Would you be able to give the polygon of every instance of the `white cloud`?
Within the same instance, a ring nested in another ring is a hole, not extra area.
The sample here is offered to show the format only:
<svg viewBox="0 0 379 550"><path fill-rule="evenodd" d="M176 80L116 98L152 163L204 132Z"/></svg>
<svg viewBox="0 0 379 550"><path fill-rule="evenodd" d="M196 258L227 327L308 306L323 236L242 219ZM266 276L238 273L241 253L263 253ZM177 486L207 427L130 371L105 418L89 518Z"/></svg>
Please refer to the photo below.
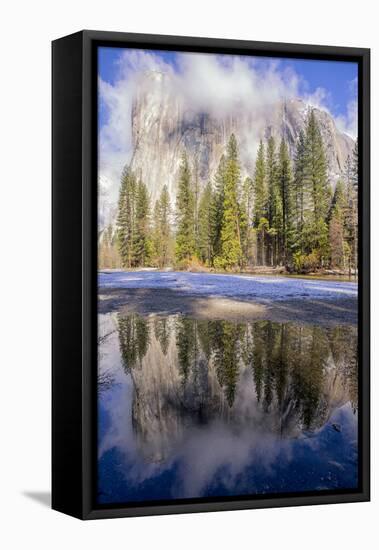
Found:
<svg viewBox="0 0 379 550"><path fill-rule="evenodd" d="M339 130L347 134L354 139L357 137L358 127L358 104L357 100L351 100L347 106L347 112L346 116L339 116L334 119Z"/></svg>
<svg viewBox="0 0 379 550"><path fill-rule="evenodd" d="M327 112L333 117L337 127L340 131L349 135L352 139L356 139L357 135L358 117L357 86L357 77L348 83L349 92L352 98L347 104L346 109L346 114L342 114L335 116L333 113L333 99L330 93L325 88L319 87L313 92L310 94L304 94L303 98L309 105Z"/></svg>
<svg viewBox="0 0 379 550"><path fill-rule="evenodd" d="M331 112L331 98L327 90L320 88L311 93L302 91L307 89L307 84L301 77L288 67L284 69L279 60L272 60L263 65L259 60L247 57L206 54L182 53L177 55L175 69L157 53L141 50L124 50L117 64L117 77L113 85L100 79L99 84L100 102L106 113L106 122L100 130L99 143L99 173L104 180L110 182L110 198L114 200L118 190L121 172L124 166L130 161L132 153L132 111L133 99L138 92L143 75L153 71L169 75L169 78L162 79L162 84L168 88L164 91L186 111L205 111L219 117L242 113L243 118L252 122L245 125L245 135L239 137L252 145L250 149L255 150L261 135L267 111L272 109L272 105L282 98L292 98L301 96L304 100L318 108ZM337 117L336 122L339 129L355 138L357 127L357 103L355 97L356 81L350 82L352 97L346 116Z"/></svg>
<svg viewBox="0 0 379 550"><path fill-rule="evenodd" d="M278 63L272 62L263 70L259 68L247 58L235 56L217 56L210 54L189 54L180 56L180 75L176 79L176 90L191 107L225 114L232 113L235 109L244 108L248 113L252 109L271 104L284 96L292 96L296 94L298 89L298 79L296 74L291 71L280 72Z"/></svg>
<svg viewBox="0 0 379 550"><path fill-rule="evenodd" d="M336 123L338 128L343 132L349 135L354 139L357 137L358 129L358 108L357 91L358 81L357 77L348 83L351 99L347 105L347 112L345 116L342 115L335 118Z"/></svg>
<svg viewBox="0 0 379 550"><path fill-rule="evenodd" d="M304 98L307 103L313 107L321 109L326 110L330 113L329 107L329 103L331 98L329 92L325 88L319 87L312 93L304 95Z"/></svg>
<svg viewBox="0 0 379 550"><path fill-rule="evenodd" d="M242 112L246 114L254 112L254 119L258 121L260 109L263 121L263 111L281 98L297 96L300 79L291 69L282 70L279 62L273 60L263 69L254 59L235 56L217 56L209 54L177 54L177 71L157 53L140 50L124 50L117 64L117 76L114 85L99 79L99 100L106 114L106 122L101 128L99 138L99 176L110 185L110 201L117 192L123 167L130 161L132 150L132 126L131 122L133 100L141 83L141 77L147 72L155 71L169 75L170 79L165 79L168 94L172 94L172 98L180 102L184 109L206 111L218 116ZM259 138L256 124L246 138L256 143Z"/></svg>
<svg viewBox="0 0 379 550"><path fill-rule="evenodd" d="M348 134L351 138L356 139L357 136L358 116L357 85L357 77L347 83L351 98L346 107L346 113L335 116L333 113L333 99L330 92L321 87L317 88L313 93L304 96L305 101L314 107L327 111L333 117L337 127L342 132Z"/></svg>
<svg viewBox="0 0 379 550"><path fill-rule="evenodd" d="M101 177L113 183L112 187L117 187L123 167L129 161L132 148L132 129L131 120L133 99L136 93L140 76L147 71L158 70L167 73L173 73L171 66L163 62L159 56L143 51L132 50L123 52L118 64L118 77L114 85L110 84L99 78L99 101L105 111L107 120L100 130L99 141L99 172Z"/></svg>

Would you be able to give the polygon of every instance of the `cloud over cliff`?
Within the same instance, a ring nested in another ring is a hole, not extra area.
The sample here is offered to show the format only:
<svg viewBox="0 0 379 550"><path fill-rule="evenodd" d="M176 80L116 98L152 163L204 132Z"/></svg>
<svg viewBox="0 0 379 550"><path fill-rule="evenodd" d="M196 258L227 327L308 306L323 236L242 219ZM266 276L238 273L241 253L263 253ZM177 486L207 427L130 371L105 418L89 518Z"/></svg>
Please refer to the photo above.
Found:
<svg viewBox="0 0 379 550"><path fill-rule="evenodd" d="M99 98L102 120L99 135L99 174L103 182L107 182L104 188L110 203L115 204L122 167L131 160L133 152L132 121L133 104L137 96L144 94L143 101L154 102L153 94L164 94L166 101L180 111L182 119L193 119L194 113L205 113L220 120L236 118L245 121L241 128L241 139L250 145L251 152L255 150L268 121L272 121L274 108L281 101L299 98L308 104L331 114L332 99L329 92L321 87L311 91L306 81L289 66L276 59L241 56L188 53L178 53L174 56L166 53L141 50L124 50L113 67L116 77L112 83L99 79ZM347 113L333 118L340 131L355 137L357 128L356 82L351 82L351 100L347 106ZM146 78L150 74L161 76L159 87L156 81Z"/></svg>
<svg viewBox="0 0 379 550"><path fill-rule="evenodd" d="M133 99L141 82L141 77L148 72L159 72L168 76L167 82L169 87L167 91L173 98L180 98L184 105L193 110L204 111L218 116L231 115L237 111L247 113L269 105L283 98L289 98L298 95L300 78L295 72L289 69L281 70L279 61L269 60L263 69L255 58L235 56L217 56L213 54L203 54L185 53L177 54L177 63L175 69L157 53L140 50L127 50L121 55L117 69L119 77L113 85L99 79L99 97L106 114L106 122L100 130L100 167L104 169L116 164L125 164L130 158L132 146L131 125L131 112Z"/></svg>

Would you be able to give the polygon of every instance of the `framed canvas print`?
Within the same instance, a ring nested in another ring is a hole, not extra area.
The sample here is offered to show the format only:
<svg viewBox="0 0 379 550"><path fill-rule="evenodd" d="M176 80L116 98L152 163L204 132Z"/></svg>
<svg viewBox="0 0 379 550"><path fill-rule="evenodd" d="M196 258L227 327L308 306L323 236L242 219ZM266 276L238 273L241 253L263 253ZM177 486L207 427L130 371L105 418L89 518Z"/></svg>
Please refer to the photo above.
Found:
<svg viewBox="0 0 379 550"><path fill-rule="evenodd" d="M369 500L369 115L369 49L83 31L53 42L53 477L52 488L53 508L83 519L361 501Z"/></svg>

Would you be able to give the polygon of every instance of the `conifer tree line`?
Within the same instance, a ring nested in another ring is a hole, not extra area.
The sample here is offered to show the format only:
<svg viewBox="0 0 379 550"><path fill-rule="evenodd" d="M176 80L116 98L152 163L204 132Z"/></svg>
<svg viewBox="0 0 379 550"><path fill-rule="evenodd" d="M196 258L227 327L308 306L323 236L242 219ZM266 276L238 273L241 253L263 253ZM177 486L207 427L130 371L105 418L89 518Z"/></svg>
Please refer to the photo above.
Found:
<svg viewBox="0 0 379 550"><path fill-rule="evenodd" d="M232 134L213 178L199 191L197 160L191 166L187 153L183 152L180 164L175 208L172 208L168 189L165 184L157 201L152 206L146 184L129 168L125 169L121 180L116 231L105 229L100 250L100 266L131 268L147 266L187 268L198 265L217 270L241 271L260 266L274 268L280 266L290 272L304 273L324 269L337 270L357 274L358 176L358 143L347 160L343 175L337 182L333 191L329 178L325 147L314 112L310 111L304 132L300 132L295 148L295 154L292 160L287 142L283 137L278 143L272 136L259 144L254 169L248 177L242 180L237 138Z"/></svg>

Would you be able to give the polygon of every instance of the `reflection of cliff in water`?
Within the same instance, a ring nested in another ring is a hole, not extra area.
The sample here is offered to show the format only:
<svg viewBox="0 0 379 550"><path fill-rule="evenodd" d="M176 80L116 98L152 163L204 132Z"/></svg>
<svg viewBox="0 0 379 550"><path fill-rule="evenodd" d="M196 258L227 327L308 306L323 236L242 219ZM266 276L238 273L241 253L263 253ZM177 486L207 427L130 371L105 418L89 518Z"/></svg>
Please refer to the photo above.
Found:
<svg viewBox="0 0 379 550"><path fill-rule="evenodd" d="M124 369L131 375L134 387L132 410L133 425L141 452L148 461L162 461L169 457L187 430L219 422L235 433L243 432L268 433L286 438L300 436L303 432L315 432L324 425L335 408L350 401L355 413L357 406L357 332L355 327L344 326L328 328L262 321L247 323L236 323L225 321L202 321L179 316L143 318L134 314L118 317L119 342Z"/></svg>

